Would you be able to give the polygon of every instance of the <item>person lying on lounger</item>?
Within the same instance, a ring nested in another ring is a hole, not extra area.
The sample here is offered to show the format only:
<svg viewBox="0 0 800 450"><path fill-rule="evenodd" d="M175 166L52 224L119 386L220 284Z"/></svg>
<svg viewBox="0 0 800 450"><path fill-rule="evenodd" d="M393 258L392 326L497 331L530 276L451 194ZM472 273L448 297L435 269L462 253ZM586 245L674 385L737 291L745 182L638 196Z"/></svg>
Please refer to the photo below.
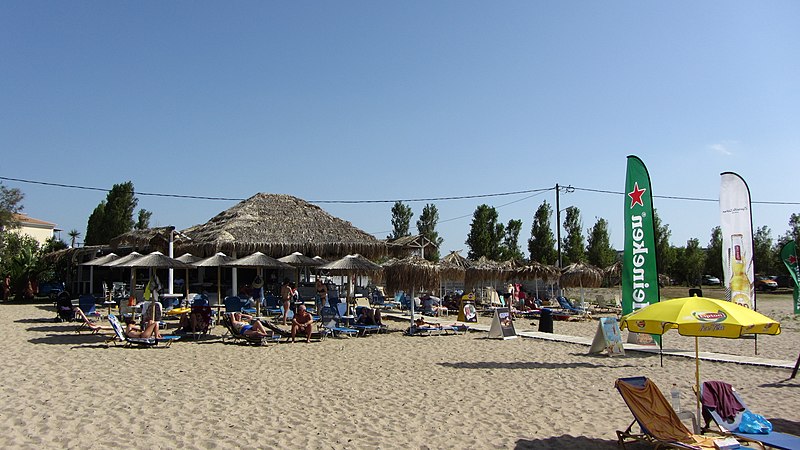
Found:
<svg viewBox="0 0 800 450"><path fill-rule="evenodd" d="M161 339L162 337L159 330L159 325L157 321L149 321L145 322L145 327L143 329L136 325L131 321L127 321L126 332L125 332L128 337L137 338L147 338L154 337L157 339Z"/></svg>
<svg viewBox="0 0 800 450"><path fill-rule="evenodd" d="M253 317L249 315L236 312L231 314L231 323L234 329L241 335L249 337L266 337L271 335L271 332L267 331L263 324L257 320L253 320Z"/></svg>

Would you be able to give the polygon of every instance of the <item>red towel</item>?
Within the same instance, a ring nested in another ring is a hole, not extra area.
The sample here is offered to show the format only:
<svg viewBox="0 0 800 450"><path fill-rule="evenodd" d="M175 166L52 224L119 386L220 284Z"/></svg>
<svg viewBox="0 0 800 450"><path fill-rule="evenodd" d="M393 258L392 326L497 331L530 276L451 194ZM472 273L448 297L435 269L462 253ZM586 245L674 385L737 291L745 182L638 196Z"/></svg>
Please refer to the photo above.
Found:
<svg viewBox="0 0 800 450"><path fill-rule="evenodd" d="M719 416L727 421L733 420L737 413L745 410L744 406L740 403L734 394L732 386L730 384L720 381L707 381L703 383L703 394L701 400L702 404L708 408L716 410Z"/></svg>

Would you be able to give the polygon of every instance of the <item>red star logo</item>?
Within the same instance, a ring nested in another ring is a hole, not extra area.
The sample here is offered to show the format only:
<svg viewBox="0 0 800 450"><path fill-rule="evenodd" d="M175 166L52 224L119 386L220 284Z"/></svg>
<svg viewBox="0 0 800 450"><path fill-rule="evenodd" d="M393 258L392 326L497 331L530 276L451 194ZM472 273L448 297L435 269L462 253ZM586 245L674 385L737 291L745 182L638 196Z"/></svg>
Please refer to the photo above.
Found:
<svg viewBox="0 0 800 450"><path fill-rule="evenodd" d="M790 264L796 264L797 262L797 257L794 255L792 255L787 258L787 259Z"/></svg>
<svg viewBox="0 0 800 450"><path fill-rule="evenodd" d="M633 191L627 194L631 199L631 203L630 208L634 207L637 204L644 207L643 203L642 196L645 193L646 189L640 189L638 186L638 182L635 183Z"/></svg>

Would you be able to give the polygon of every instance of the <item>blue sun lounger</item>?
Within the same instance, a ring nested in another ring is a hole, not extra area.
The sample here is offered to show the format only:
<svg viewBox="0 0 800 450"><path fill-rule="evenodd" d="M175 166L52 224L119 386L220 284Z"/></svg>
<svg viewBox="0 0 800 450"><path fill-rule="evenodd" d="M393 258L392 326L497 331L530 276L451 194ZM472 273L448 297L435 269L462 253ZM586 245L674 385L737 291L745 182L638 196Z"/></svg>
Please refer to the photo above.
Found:
<svg viewBox="0 0 800 450"><path fill-rule="evenodd" d="M721 417L717 408L710 407L703 403L703 415L706 420L705 428L707 429L711 418L724 433L728 433L742 440L759 443L777 449L800 449L800 436L773 431L767 434L744 433L737 430L741 422L742 416L747 407L743 400L733 387L729 384L721 381L713 382L705 381L700 388L700 395L701 401L713 398L718 402L718 397L717 392L710 383L715 383L720 388L730 392L744 409L740 411L736 412L735 416L727 420Z"/></svg>

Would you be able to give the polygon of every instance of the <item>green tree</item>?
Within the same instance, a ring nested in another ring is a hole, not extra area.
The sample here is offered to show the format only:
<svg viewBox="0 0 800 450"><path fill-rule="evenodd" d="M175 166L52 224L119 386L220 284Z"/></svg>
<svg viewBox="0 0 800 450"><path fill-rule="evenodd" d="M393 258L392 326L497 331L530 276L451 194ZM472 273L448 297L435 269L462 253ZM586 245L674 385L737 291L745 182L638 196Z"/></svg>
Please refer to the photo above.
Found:
<svg viewBox="0 0 800 450"><path fill-rule="evenodd" d="M2 273L10 275L12 291L17 299L29 299L33 297L33 293L31 281L36 279L38 272L38 259L37 254L39 250L39 243L30 236L14 232L10 232L3 236L4 240L3 255L0 259L2 262Z"/></svg>
<svg viewBox="0 0 800 450"><path fill-rule="evenodd" d="M468 258L475 260L483 256L493 260L497 260L501 258L500 244L505 232L503 224L497 224L498 216L497 211L493 207L483 204L477 207L473 215L473 219L467 239L465 243L469 246Z"/></svg>
<svg viewBox="0 0 800 450"><path fill-rule="evenodd" d="M138 213L138 219L135 225L135 229L140 230L148 229L150 226L150 220L153 213L144 209L140 209Z"/></svg>
<svg viewBox="0 0 800 450"><path fill-rule="evenodd" d="M588 242L586 255L589 263L598 267L602 268L610 266L617 260L617 253L611 246L607 221L602 218L598 218L594 226L588 230Z"/></svg>
<svg viewBox="0 0 800 450"><path fill-rule="evenodd" d="M120 184L115 184L109 192L106 199L99 204L90 216L87 225L85 244L90 245L107 244L113 238L119 235L132 230L134 225L133 214L138 202L134 195L134 188L131 181Z"/></svg>
<svg viewBox="0 0 800 450"><path fill-rule="evenodd" d="M545 200L539 207L535 213L531 229L531 236L528 242L528 250L530 254L530 260L549 265L556 265L558 257L555 239L551 226L552 208Z"/></svg>
<svg viewBox="0 0 800 450"><path fill-rule="evenodd" d="M430 261L438 261L440 256L439 247L442 244L443 240L435 229L439 219L438 210L434 204L426 204L416 224L419 234L423 236L435 244L435 249L425 252L425 258Z"/></svg>
<svg viewBox="0 0 800 450"><path fill-rule="evenodd" d="M399 238L401 237L410 236L410 222L413 215L411 208L400 201L397 201L392 208L392 218L391 220L393 228L393 232L388 237L390 240Z"/></svg>
<svg viewBox="0 0 800 450"><path fill-rule="evenodd" d="M655 208L653 212L654 236L654 241L656 253L656 262L659 273L668 274L672 276L676 275L676 269L675 267L677 259L675 252L675 248L671 246L670 242L671 232L668 224L663 224Z"/></svg>
<svg viewBox="0 0 800 450"><path fill-rule="evenodd" d="M14 228L19 225L14 218L14 214L20 213L23 208L22 205L22 201L24 197L23 193L18 188L8 188L0 182L0 233L10 228Z"/></svg>
<svg viewBox="0 0 800 450"><path fill-rule="evenodd" d="M707 255L705 267L705 273L719 278L721 281L724 277L722 267L722 246L723 248L721 228L720 226L715 226L711 232L711 238L707 248Z"/></svg>
<svg viewBox="0 0 800 450"><path fill-rule="evenodd" d="M706 254L704 250L700 248L699 241L696 237L688 240L685 248L680 248L678 252L678 258L676 262L681 278L689 285L700 285L705 266Z"/></svg>
<svg viewBox="0 0 800 450"><path fill-rule="evenodd" d="M585 241L582 232L582 224L580 216L580 211L577 207L571 206L566 209L566 213L564 221L564 228L566 235L562 244L562 250L564 262L564 266L574 263L584 262L586 258L586 254Z"/></svg>
<svg viewBox="0 0 800 450"><path fill-rule="evenodd" d="M501 260L511 260L520 261L524 259L524 256L519 246L519 237L522 227L522 220L511 219L506 226L501 251Z"/></svg>
<svg viewBox="0 0 800 450"><path fill-rule="evenodd" d="M768 275L776 273L777 269L774 265L774 261L780 258L773 255L773 241L771 237L771 230L766 225L756 229L753 238L753 246L754 272L759 274Z"/></svg>

